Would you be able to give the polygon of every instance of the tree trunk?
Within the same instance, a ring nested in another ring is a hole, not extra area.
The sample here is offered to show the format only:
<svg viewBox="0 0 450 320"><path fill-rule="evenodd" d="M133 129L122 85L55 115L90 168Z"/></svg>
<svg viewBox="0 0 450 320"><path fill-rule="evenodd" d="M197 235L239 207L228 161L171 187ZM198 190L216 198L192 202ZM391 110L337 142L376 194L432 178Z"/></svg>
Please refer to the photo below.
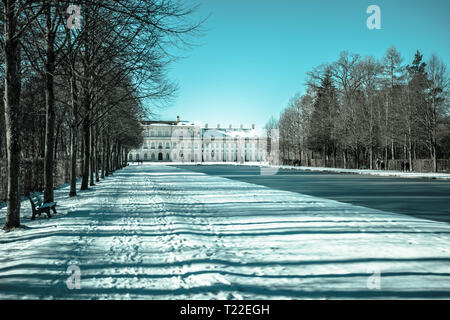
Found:
<svg viewBox="0 0 450 320"><path fill-rule="evenodd" d="M110 170L111 170L110 161L110 143L108 135L108 133L107 131L105 138L106 145L105 148L106 152L105 157L105 176L109 176Z"/></svg>
<svg viewBox="0 0 450 320"><path fill-rule="evenodd" d="M408 139L408 149L409 162L410 166L409 167L410 171L413 171L412 151L411 131L411 126L409 126Z"/></svg>
<svg viewBox="0 0 450 320"><path fill-rule="evenodd" d="M83 145L84 149L83 162L83 170L82 181L80 190L88 190L89 178L90 154L90 133L89 116L85 115L82 126L84 142Z"/></svg>
<svg viewBox="0 0 450 320"><path fill-rule="evenodd" d="M346 150L343 150L343 155L344 169L348 168L347 167L347 154Z"/></svg>
<svg viewBox="0 0 450 320"><path fill-rule="evenodd" d="M337 158L336 160L337 157L336 152L337 154L336 148L336 146L333 150L333 167L336 168L337 164L337 160L336 162Z"/></svg>
<svg viewBox="0 0 450 320"><path fill-rule="evenodd" d="M53 191L54 152L55 139L54 135L55 119L55 105L54 82L55 61L54 42L54 35L52 29L50 4L46 3L45 13L46 15L46 53L45 76L45 88L46 110L45 150L44 157L44 202L53 202L54 198Z"/></svg>
<svg viewBox="0 0 450 320"><path fill-rule="evenodd" d="M323 167L327 167L326 154L327 156L327 150L326 146L324 146L323 151Z"/></svg>
<svg viewBox="0 0 450 320"><path fill-rule="evenodd" d="M111 170L110 161L110 141L108 136L108 132L107 131L105 139L106 141L106 153L105 158L106 156L105 164L106 168L105 169L105 176L109 176L110 170Z"/></svg>
<svg viewBox="0 0 450 320"><path fill-rule="evenodd" d="M20 103L21 82L20 73L20 50L18 38L13 38L17 30L16 1L12 0L3 1L4 6L3 10L4 14L3 18L4 22L4 59L5 63L4 88L5 123L6 131L7 159L7 210L5 224L3 228L6 230L20 226L20 181L21 151L20 134L22 121Z"/></svg>
<svg viewBox="0 0 450 320"><path fill-rule="evenodd" d="M434 141L432 146L433 158L433 172L437 172L437 165L436 144Z"/></svg>
<svg viewBox="0 0 450 320"><path fill-rule="evenodd" d="M407 145L407 136L405 133L404 140L404 158L406 161L407 157L407 148L408 150Z"/></svg>
<svg viewBox="0 0 450 320"><path fill-rule="evenodd" d="M89 163L90 163L89 169L90 177L90 186L94 186L95 185L94 181L95 165L95 155L96 153L94 143L94 136L95 134L94 129L96 128L92 127L90 129L89 140L91 152L90 155L90 159Z"/></svg>
<svg viewBox="0 0 450 320"><path fill-rule="evenodd" d="M70 191L69 196L71 197L76 196L76 184L77 174L76 175L77 164L78 137L78 90L76 85L76 81L73 74L71 74L70 85L71 85L72 109L72 119L71 130L72 134L71 139L71 174Z"/></svg>
<svg viewBox="0 0 450 320"><path fill-rule="evenodd" d="M95 181L98 182L100 181L99 172L99 149L100 149L98 145L98 126L96 126L95 131L96 132L95 137L95 143L94 141L95 149Z"/></svg>
<svg viewBox="0 0 450 320"><path fill-rule="evenodd" d="M113 173L116 169L117 171L116 162L116 150L117 146L115 143L111 145L111 166Z"/></svg>
<svg viewBox="0 0 450 320"><path fill-rule="evenodd" d="M91 102L90 81L91 79L90 72L91 74L89 54L88 34L89 33L85 32L82 39L85 52L85 58L83 62L83 79L82 83L83 97L83 114L84 114L82 127L83 135L83 146L84 150L83 161L83 173L82 177L81 190L87 190L89 183L90 155L91 151L90 145L91 113ZM89 15L87 10L86 12L85 20L87 24Z"/></svg>
<svg viewBox="0 0 450 320"><path fill-rule="evenodd" d="M387 163L388 157L388 144L386 144L385 149L384 162Z"/></svg>
<svg viewBox="0 0 450 320"><path fill-rule="evenodd" d="M119 170L120 168L120 146L119 142L116 143L115 160L115 170Z"/></svg>
<svg viewBox="0 0 450 320"><path fill-rule="evenodd" d="M395 150L394 143L394 139L392 139L391 144L391 159L394 160L395 160Z"/></svg>
<svg viewBox="0 0 450 320"><path fill-rule="evenodd" d="M101 163L102 171L101 175L101 179L104 179L105 177L106 163L105 165L106 156L105 158L106 150L106 145L104 136L102 134L102 150L101 159L102 157Z"/></svg>
<svg viewBox="0 0 450 320"><path fill-rule="evenodd" d="M436 111L435 113L436 108L434 106L433 112L433 119L432 138L432 142L433 168L433 172L437 172L437 148L436 144L437 138L437 130ZM434 101L433 104L434 105Z"/></svg>
<svg viewBox="0 0 450 320"><path fill-rule="evenodd" d="M60 125L59 123L56 127L54 138L53 156L54 161L58 160L57 159L58 150L58 146L60 135Z"/></svg>
<svg viewBox="0 0 450 320"><path fill-rule="evenodd" d="M373 144L371 141L369 154L370 158L370 169L372 170L374 169L373 164L373 151L374 149Z"/></svg>
<svg viewBox="0 0 450 320"><path fill-rule="evenodd" d="M388 140L388 132L386 132L391 130L391 128L389 126L389 106L390 98L391 97L387 96L385 116L385 131L386 129L385 136L385 157L384 161L387 166L388 156L389 143Z"/></svg>

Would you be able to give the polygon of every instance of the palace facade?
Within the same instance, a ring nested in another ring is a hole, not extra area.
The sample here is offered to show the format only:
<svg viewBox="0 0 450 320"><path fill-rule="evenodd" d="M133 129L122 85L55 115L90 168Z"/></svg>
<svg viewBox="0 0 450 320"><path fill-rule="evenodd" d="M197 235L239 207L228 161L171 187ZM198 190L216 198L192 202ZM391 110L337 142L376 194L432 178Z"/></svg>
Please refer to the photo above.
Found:
<svg viewBox="0 0 450 320"><path fill-rule="evenodd" d="M128 161L161 162L234 162L238 163L249 162L266 162L267 146L265 132L264 130L257 130L253 124L251 128L243 128L242 124L239 128L233 128L230 126L226 129L219 126L210 129L207 124L203 126L186 121L180 121L178 116L176 121L142 121L144 133L144 143L139 149L131 150L128 154Z"/></svg>

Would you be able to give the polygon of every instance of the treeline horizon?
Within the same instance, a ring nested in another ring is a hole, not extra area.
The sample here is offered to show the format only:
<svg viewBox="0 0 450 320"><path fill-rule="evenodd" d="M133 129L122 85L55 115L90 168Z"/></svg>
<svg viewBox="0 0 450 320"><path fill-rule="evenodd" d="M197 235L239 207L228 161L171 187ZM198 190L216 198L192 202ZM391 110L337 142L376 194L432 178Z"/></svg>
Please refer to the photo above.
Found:
<svg viewBox="0 0 450 320"><path fill-rule="evenodd" d="M383 57L364 56L343 51L336 61L320 65L306 75L306 94L296 94L281 113L279 119L271 118L266 125L266 129L279 128L280 161L285 164L306 165L313 159L322 159L324 163L332 163L334 167L338 161L347 167L351 161L357 168L364 167L375 169L377 159L386 163L393 160L402 160L411 171L415 170L414 161L418 159L431 159L433 172L439 171L437 159L450 159L450 120L449 97L449 77L445 63L435 53L425 60L420 51L416 52L412 61L405 62L397 48L393 46L388 49Z"/></svg>
<svg viewBox="0 0 450 320"><path fill-rule="evenodd" d="M4 97L0 103L0 158L7 158L7 213L4 229L11 229L20 226L20 176L22 159L43 158L44 194L44 203L53 202L55 162L59 159L71 159L70 196L77 196L77 159L83 159L81 190L85 190L125 163L127 150L137 147L143 142L143 136L140 121L151 112L143 103L163 101L173 96L177 88L167 77L167 67L175 58L168 49L172 47L187 47L192 37L196 36L201 23L190 22L191 16L196 8L183 5L175 0L140 0L126 1L74 0L6 0L2 2L0 22L1 34L0 72L2 79L1 89Z"/></svg>

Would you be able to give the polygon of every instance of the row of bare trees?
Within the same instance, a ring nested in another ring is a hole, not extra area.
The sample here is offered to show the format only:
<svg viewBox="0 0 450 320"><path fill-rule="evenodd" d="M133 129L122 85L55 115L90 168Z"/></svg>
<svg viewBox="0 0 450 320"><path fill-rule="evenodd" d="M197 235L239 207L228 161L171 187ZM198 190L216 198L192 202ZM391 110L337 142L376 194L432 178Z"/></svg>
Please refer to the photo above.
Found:
<svg viewBox="0 0 450 320"><path fill-rule="evenodd" d="M62 0L3 0L0 24L3 31L1 38L1 75L4 79L2 89L4 93L0 119L0 158L7 157L8 204L5 230L20 226L20 171L22 159L44 157L44 202L53 202L53 178L55 163L58 159L71 159L71 179L70 196L76 196L76 169L77 159L83 159L81 190L87 189L113 170L122 166L128 149L138 147L142 142L143 137L140 127L140 120L150 112L143 105L170 97L176 88L166 77L167 65L175 58L167 49L171 47L188 45L189 39L197 34L200 23L192 23L190 19L195 8L185 6L174 0L115 0L111 1L89 0L66 1Z"/></svg>
<svg viewBox="0 0 450 320"><path fill-rule="evenodd" d="M412 62L405 65L401 55L395 47L391 47L380 60L370 56L366 57L342 51L337 61L317 67L307 75L307 92L303 95L297 94L282 113L277 121L271 120L267 127L278 127L280 131L280 150L283 163L307 164L313 158L320 159L330 166L337 166L337 161L346 168L350 161L358 168L363 166L375 168L377 159L386 163L392 160L403 160L412 171L415 159L432 159L434 172L438 170L437 163L438 158L450 159L450 132L449 79L445 63L434 54L425 63L419 51L415 55Z"/></svg>

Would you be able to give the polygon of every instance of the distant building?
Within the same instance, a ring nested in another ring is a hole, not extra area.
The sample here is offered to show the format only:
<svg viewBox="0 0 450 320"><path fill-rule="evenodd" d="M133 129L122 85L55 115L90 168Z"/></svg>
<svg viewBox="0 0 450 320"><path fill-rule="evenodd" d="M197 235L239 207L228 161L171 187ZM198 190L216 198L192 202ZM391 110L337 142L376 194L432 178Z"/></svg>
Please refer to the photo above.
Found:
<svg viewBox="0 0 450 320"><path fill-rule="evenodd" d="M202 128L198 125L185 121L181 121L178 116L176 121L141 121L144 128L144 142L141 148L130 151L128 155L128 161L172 162L235 162L239 163L248 162L262 162L266 161L266 138L264 130L257 130L253 124L251 128L243 128L242 124L239 128L233 128L229 125L228 129L222 128L218 124L216 128L208 128L207 124Z"/></svg>

